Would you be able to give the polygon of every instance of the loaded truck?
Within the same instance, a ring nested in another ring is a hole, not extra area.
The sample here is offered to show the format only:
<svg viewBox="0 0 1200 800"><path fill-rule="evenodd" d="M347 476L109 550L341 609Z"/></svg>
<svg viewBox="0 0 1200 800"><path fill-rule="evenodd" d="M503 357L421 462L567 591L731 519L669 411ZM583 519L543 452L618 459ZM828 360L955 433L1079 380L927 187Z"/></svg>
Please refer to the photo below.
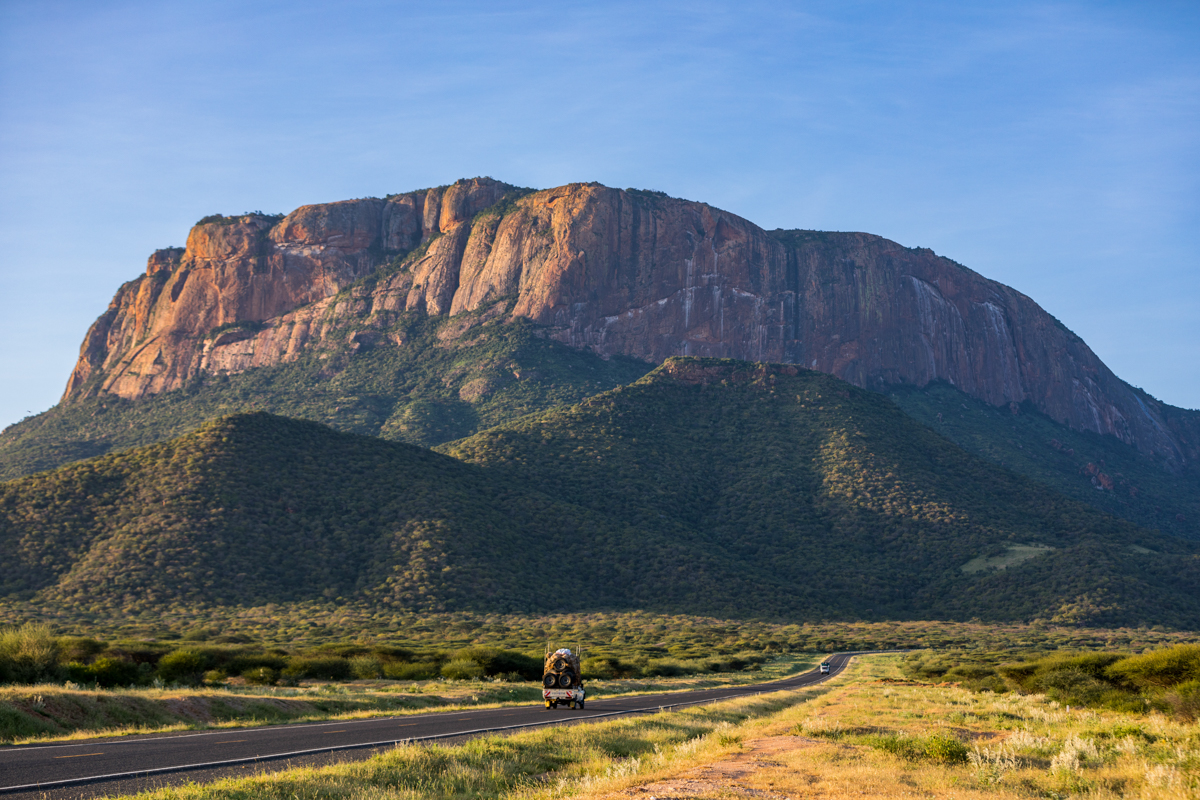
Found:
<svg viewBox="0 0 1200 800"><path fill-rule="evenodd" d="M579 655L566 648L561 648L552 653L547 653L544 664L543 685L543 696L547 709L557 708L560 703L568 705L572 709L584 709L585 696Z"/></svg>

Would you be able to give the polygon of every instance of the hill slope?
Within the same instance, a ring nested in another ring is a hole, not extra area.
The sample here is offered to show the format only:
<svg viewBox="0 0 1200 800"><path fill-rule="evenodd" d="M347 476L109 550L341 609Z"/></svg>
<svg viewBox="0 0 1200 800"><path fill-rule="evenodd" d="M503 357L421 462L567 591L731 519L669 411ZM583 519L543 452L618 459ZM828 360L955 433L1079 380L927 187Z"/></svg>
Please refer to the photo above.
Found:
<svg viewBox="0 0 1200 800"><path fill-rule="evenodd" d="M1200 626L1200 547L1111 518L968 454L907 416L885 397L794 366L674 358L630 386L514 421L444 447L454 457L376 438L338 433L318 424L259 414L225 417L183 437L0 484L0 592L10 600L112 616L157 609L203 616L205 607L305 603L319 598L366 609L460 610L543 614L631 609L732 617L802 620L942 618Z"/></svg>
<svg viewBox="0 0 1200 800"><path fill-rule="evenodd" d="M602 514L633 531L655 532L682 545L675 563L643 563L658 572L678 567L679 579L661 588L662 597L684 607L731 615L804 613L807 617L1051 618L1099 623L1159 620L1190 627L1200 611L1198 547L1116 520L971 455L909 418L883 396L859 390L829 376L788 367L713 360L673 359L631 386L489 430L441 448L452 455L538 487L557 498ZM707 554L730 575L719 582L684 562L696 550Z"/></svg>
<svg viewBox="0 0 1200 800"><path fill-rule="evenodd" d="M1194 471L1179 473L1164 470L1155 460L1111 436L1073 430L1040 413L1028 403L999 408L976 399L946 383L936 382L923 388L895 386L887 393L904 411L972 453L1014 471L1067 496L1144 527L1200 542L1200 477Z"/></svg>
<svg viewBox="0 0 1200 800"><path fill-rule="evenodd" d="M525 563L535 564L543 540L602 538L595 516L423 448L335 432L319 424L258 413L222 418L178 439L76 464L0 485L0 592L104 613L193 604L252 605L344 598L390 606L436 609L486 604L501 610L515 610L572 593L569 574L548 574L530 589ZM615 604L616 596L600 594L595 603Z"/></svg>

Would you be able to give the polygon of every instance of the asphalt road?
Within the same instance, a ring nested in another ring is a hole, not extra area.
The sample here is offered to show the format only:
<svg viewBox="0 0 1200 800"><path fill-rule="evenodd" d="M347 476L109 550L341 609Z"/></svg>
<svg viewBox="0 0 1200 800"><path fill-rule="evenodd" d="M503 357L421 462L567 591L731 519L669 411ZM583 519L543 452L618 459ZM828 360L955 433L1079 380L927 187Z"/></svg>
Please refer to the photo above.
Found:
<svg viewBox="0 0 1200 800"><path fill-rule="evenodd" d="M404 742L459 738L493 732L646 713L767 692L801 688L824 681L843 671L852 653L832 655L828 676L814 670L785 680L754 685L651 695L588 699L585 710L546 709L543 704L329 722L228 729L201 732L79 740L63 743L22 745L0 749L0 793L42 792L65 787L111 783L127 784L129 780L178 773L204 773L216 769L276 760L294 761L322 753L359 751L364 758L370 751Z"/></svg>

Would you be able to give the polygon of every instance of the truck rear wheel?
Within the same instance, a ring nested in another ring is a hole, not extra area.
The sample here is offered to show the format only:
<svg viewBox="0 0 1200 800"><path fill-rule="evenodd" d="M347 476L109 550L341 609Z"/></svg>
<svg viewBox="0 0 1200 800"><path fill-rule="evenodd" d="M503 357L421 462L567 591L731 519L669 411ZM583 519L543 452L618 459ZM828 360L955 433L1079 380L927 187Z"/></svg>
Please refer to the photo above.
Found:
<svg viewBox="0 0 1200 800"><path fill-rule="evenodd" d="M583 711L585 702L584 700L580 700L579 702L578 700L578 708Z"/></svg>

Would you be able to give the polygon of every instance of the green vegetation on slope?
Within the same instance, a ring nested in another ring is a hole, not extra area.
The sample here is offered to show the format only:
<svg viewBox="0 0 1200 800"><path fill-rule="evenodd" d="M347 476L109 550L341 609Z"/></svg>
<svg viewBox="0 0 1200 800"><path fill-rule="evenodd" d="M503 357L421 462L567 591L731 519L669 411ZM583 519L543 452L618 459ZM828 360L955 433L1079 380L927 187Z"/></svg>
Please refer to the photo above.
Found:
<svg viewBox="0 0 1200 800"><path fill-rule="evenodd" d="M661 613L797 620L971 618L1101 624L1155 623L1194 628L1200 621L1200 559L1195 545L1114 519L972 456L905 415L889 400L818 372L718 360L674 359L630 386L527 417L444 447L460 461L431 451L259 413L222 419L184 437L0 484L0 590L11 597L94 614L182 615L189 606L246 607L327 602L378 609L522 614L641 609Z"/></svg>
<svg viewBox="0 0 1200 800"><path fill-rule="evenodd" d="M676 544L661 563L648 551L638 568L660 574L676 570L679 578L656 587L656 599L668 608L734 616L805 614L805 618L1036 618L1073 622L1151 619L1188 627L1196 617L1200 569L1195 547L1112 518L972 456L906 416L887 399L820 373L711 359L672 359L633 385L489 430L441 448L457 457L534 485L553 496ZM1018 546L1043 546L1046 554L1003 569L962 570L974 558L999 556Z"/></svg>
<svg viewBox="0 0 1200 800"><path fill-rule="evenodd" d="M1200 541L1200 477L1195 473L1175 474L1115 437L1071 430L1036 411L1029 402L1013 410L996 407L974 398L945 383L933 383L923 389L904 386L892 387L888 395L908 414L973 453L1041 483L1062 494L1147 528Z"/></svg>
<svg viewBox="0 0 1200 800"><path fill-rule="evenodd" d="M159 442L195 429L209 420L234 413L255 410L321 422L337 430L426 446L449 441L522 415L579 399L635 380L653 367L645 362L619 356L606 361L595 354L577 351L539 335L539 329L526 321L480 323L480 315L466 314L449 319L425 316L414 312L403 315L374 346L347 344L338 351L311 352L293 363L254 369L241 374L203 377L183 389L130 402L110 395L60 405L7 428L0 435L0 480L8 480L112 451Z"/></svg>
<svg viewBox="0 0 1200 800"><path fill-rule="evenodd" d="M557 604L556 597L572 598L570 574L550 572L529 589L544 540L594 540L594 516L427 450L374 438L340 434L318 424L261 414L226 417L183 437L0 485L0 591L87 610L132 612L198 603L241 605L359 597L381 605L433 609L486 604L497 610L527 609L531 603ZM602 604L615 602L614 595L601 593L589 598Z"/></svg>

